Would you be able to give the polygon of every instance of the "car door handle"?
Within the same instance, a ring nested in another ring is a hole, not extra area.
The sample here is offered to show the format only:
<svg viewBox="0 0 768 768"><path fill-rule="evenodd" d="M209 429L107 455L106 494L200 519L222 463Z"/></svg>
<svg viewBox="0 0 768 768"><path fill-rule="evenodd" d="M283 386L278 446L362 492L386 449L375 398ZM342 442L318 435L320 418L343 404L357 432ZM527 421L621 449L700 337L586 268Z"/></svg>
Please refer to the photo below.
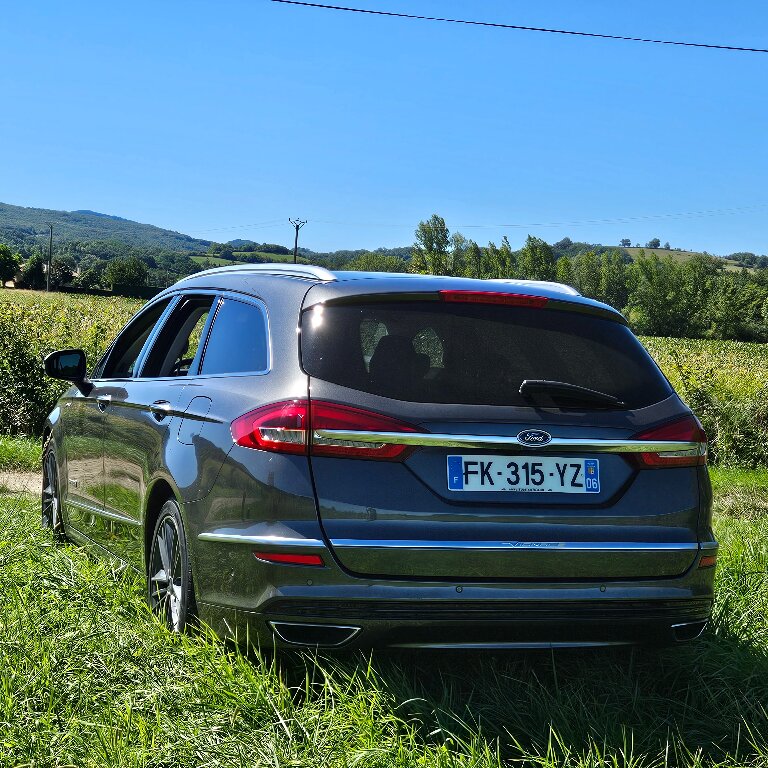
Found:
<svg viewBox="0 0 768 768"><path fill-rule="evenodd" d="M104 412L109 405L111 401L111 395L102 395L97 397L97 405L100 411Z"/></svg>
<svg viewBox="0 0 768 768"><path fill-rule="evenodd" d="M154 402L150 406L150 411L156 421L160 422L170 415L171 407L171 402L164 400L159 400Z"/></svg>

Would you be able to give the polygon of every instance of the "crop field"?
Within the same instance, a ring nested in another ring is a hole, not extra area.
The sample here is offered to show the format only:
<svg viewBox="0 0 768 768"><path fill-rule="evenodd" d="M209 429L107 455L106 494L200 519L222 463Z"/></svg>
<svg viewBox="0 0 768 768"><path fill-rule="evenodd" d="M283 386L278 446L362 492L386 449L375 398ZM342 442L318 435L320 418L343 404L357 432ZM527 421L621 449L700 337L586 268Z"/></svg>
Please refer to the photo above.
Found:
<svg viewBox="0 0 768 768"><path fill-rule="evenodd" d="M43 373L42 356L53 349L73 346L85 348L90 362L95 362L118 331L141 305L141 301L119 297L98 297L17 290L0 290L0 434L37 436L41 433L43 420L64 387L61 383L46 379ZM700 417L710 438L710 453L713 461L727 466L768 467L768 349L768 345L723 341L642 337L643 342L681 395Z"/></svg>
<svg viewBox="0 0 768 768"><path fill-rule="evenodd" d="M523 767L572 767L763 766L768 764L768 479L764 473L717 469L717 531L721 544L714 622L699 642L667 649L519 652L515 653L357 652L340 655L246 653L204 634L172 637L147 613L140 578L73 545L57 545L39 525L38 501L21 495L0 495L0 602L0 669L0 765L69 766L354 766Z"/></svg>

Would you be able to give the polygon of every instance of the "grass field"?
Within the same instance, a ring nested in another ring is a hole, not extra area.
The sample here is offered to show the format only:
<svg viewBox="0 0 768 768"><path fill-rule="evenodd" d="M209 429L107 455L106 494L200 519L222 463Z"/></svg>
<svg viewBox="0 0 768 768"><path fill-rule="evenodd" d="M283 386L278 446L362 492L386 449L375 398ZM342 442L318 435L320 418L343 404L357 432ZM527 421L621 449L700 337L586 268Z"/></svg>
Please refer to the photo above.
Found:
<svg viewBox="0 0 768 768"><path fill-rule="evenodd" d="M763 766L768 764L768 484L765 473L715 472L718 495L717 531L722 543L715 620L702 641L666 650L499 653L379 652L341 656L244 654L207 636L171 637L148 615L139 579L71 545L57 546L39 526L37 502L21 496L0 496L0 602L0 765L161 766L457 766L557 766L662 768L668 766Z"/></svg>
<svg viewBox="0 0 768 768"><path fill-rule="evenodd" d="M217 257L207 256L190 256L191 260L198 264L203 264L210 263L216 266L230 266L245 263L240 261L230 260Z"/></svg>
<svg viewBox="0 0 768 768"><path fill-rule="evenodd" d="M655 254L661 258L669 256L675 261L681 262L690 260L693 256L702 255L698 252L694 252L670 249L658 248L654 249L635 247L622 248L635 260L642 251L647 255ZM734 260L723 258L722 261L724 262L726 271L740 271L742 268ZM751 272L757 271L752 268L747 269Z"/></svg>

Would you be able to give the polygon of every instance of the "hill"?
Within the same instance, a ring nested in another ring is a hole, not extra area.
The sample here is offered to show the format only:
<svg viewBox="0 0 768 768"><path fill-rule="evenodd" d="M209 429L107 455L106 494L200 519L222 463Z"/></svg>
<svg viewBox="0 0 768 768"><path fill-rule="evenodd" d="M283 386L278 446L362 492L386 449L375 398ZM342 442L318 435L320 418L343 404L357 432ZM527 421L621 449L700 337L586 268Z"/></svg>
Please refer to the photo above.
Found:
<svg viewBox="0 0 768 768"><path fill-rule="evenodd" d="M89 210L63 211L17 206L0 202L0 241L19 249L41 244L48 233L48 225L53 223L55 243L78 241L99 241L114 240L131 246L178 251L189 251L204 252L211 243L181 233L111 215L99 213Z"/></svg>
<svg viewBox="0 0 768 768"><path fill-rule="evenodd" d="M629 254L634 261L642 251L647 255L654 253L661 258L669 256L676 261L687 261L694 257L700 255L710 255L697 252L671 249L657 248L652 249L648 248L632 247L628 247L620 249ZM725 264L726 271L738 271L743 267L736 261L727 257L714 257L722 259Z"/></svg>

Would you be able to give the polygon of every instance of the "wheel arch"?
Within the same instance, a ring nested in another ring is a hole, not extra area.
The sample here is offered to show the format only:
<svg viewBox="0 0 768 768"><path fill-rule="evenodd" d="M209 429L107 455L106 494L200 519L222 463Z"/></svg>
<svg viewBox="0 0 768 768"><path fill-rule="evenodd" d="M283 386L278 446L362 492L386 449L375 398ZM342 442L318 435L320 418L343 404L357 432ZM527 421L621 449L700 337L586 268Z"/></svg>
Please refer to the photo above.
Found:
<svg viewBox="0 0 768 768"><path fill-rule="evenodd" d="M181 509L180 497L171 483L166 477L158 477L149 488L144 506L143 545L143 555L144 565L146 570L149 554L150 540L162 506L170 499L175 500Z"/></svg>

